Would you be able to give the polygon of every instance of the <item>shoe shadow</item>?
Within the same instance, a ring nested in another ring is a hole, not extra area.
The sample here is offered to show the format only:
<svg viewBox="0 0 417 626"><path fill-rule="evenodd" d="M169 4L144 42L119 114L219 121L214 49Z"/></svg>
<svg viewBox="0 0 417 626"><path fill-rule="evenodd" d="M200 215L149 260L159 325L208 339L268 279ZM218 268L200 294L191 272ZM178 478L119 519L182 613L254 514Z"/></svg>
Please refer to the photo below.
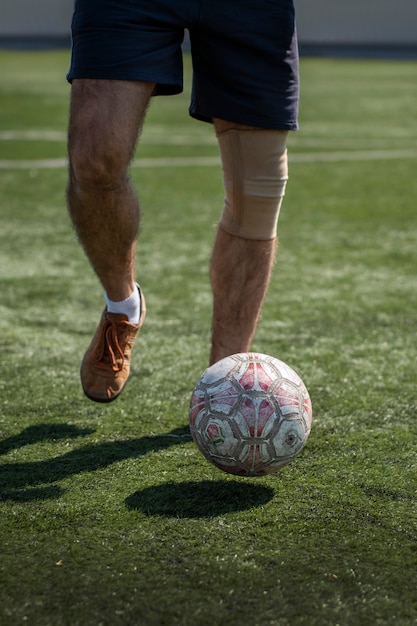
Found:
<svg viewBox="0 0 417 626"><path fill-rule="evenodd" d="M21 502L56 498L63 494L63 489L56 483L70 476L103 468L122 460L144 456L150 452L189 442L191 438L188 426L175 429L165 434L132 439L111 441L79 447L65 454L51 459L22 463L7 463L0 465L0 501L11 500ZM40 424L24 430L18 435L2 442L1 450L3 454L12 449L47 439L84 436L94 431L87 429L78 429L66 424L51 426Z"/></svg>
<svg viewBox="0 0 417 626"><path fill-rule="evenodd" d="M125 502L128 509L139 511L149 516L167 516L179 518L205 518L219 516L227 513L243 511L269 502L274 497L274 490L270 487L249 482L241 482L229 480L216 480L212 481L193 481L177 483L168 483L150 487L136 492L127 498Z"/></svg>

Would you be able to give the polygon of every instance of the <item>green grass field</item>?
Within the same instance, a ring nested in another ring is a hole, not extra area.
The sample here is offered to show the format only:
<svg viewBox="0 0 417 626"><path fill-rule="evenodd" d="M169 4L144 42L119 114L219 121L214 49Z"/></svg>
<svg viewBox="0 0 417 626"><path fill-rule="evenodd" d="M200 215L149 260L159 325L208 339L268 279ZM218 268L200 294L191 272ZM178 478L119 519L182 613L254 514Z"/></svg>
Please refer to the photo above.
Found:
<svg viewBox="0 0 417 626"><path fill-rule="evenodd" d="M188 119L190 64L186 58L186 94L153 102L131 174L142 202L143 220L138 256L138 276L147 298L148 317L136 349L132 379L121 399L106 407L83 398L79 382L79 365L103 306L101 290L72 232L65 206L65 142L69 89L65 79L69 52L1 52L0 57L0 350L0 623L4 626L108 626L372 626L417 624L417 391L417 173L417 64L413 62L302 59L301 132L290 136L290 181L280 220L280 254L254 347L288 362L302 375L312 398L315 420L309 442L297 460L279 473L258 479L241 479L221 473L205 461L191 441L186 421L191 390L207 364L211 313L208 260L223 196L216 144L210 126Z"/></svg>

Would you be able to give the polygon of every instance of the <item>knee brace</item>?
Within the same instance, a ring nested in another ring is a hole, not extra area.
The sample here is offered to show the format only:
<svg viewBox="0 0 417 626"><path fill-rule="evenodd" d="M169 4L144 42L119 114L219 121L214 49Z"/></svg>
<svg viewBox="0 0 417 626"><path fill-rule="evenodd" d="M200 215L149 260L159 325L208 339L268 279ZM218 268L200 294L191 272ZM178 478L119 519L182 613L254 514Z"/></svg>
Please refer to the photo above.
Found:
<svg viewBox="0 0 417 626"><path fill-rule="evenodd" d="M217 135L222 163L225 192L225 201L223 211L218 225L229 233L247 239L266 240L275 239L280 208L285 191L288 174L286 143L287 132L261 129L251 130L230 129Z"/></svg>

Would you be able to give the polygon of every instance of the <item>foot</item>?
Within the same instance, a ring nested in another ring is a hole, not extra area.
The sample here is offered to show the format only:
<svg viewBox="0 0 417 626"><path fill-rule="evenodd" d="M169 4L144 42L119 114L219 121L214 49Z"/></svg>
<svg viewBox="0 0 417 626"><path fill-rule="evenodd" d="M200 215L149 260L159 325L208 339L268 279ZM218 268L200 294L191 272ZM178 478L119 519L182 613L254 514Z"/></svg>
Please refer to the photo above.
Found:
<svg viewBox="0 0 417 626"><path fill-rule="evenodd" d="M110 402L117 398L123 389L129 377L131 352L136 338L143 324L146 313L145 300L141 292L141 316L138 324L129 323L127 315L110 313L105 308L96 332L82 362L81 369L81 381L84 392L89 399L98 402Z"/></svg>

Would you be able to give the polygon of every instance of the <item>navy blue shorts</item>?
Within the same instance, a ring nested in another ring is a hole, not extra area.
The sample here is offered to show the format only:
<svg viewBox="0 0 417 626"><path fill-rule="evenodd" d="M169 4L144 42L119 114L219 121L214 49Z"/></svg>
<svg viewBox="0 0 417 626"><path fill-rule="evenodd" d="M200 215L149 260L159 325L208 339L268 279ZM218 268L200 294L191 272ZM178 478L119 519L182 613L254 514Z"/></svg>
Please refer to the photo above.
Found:
<svg viewBox="0 0 417 626"><path fill-rule="evenodd" d="M272 129L293 130L297 129L298 101L298 55L293 0L76 0L72 24L72 54L68 80L83 78L136 80L156 83L155 95L180 93L183 88L182 45L185 28L189 31L193 64L193 83L190 108L190 114L197 119L208 121L215 117L238 123Z"/></svg>

